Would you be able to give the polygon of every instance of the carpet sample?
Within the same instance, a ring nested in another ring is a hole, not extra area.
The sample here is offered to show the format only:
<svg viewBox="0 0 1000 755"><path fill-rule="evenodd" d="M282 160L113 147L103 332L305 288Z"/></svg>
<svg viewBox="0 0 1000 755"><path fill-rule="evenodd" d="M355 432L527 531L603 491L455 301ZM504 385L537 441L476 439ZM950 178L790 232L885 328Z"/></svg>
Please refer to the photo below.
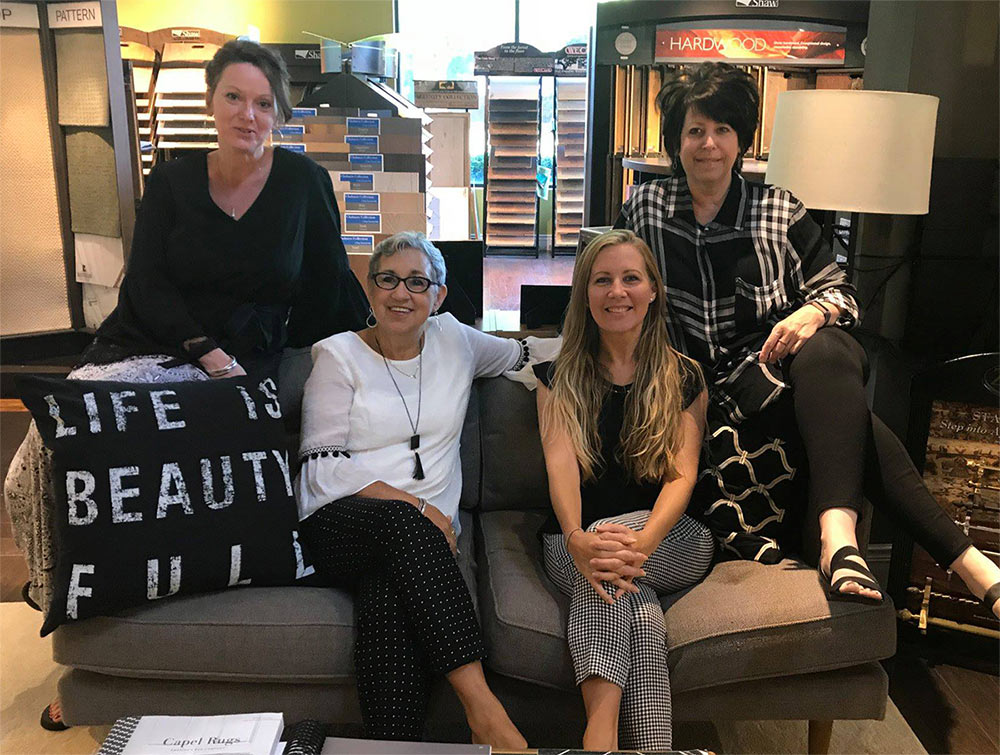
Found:
<svg viewBox="0 0 1000 755"><path fill-rule="evenodd" d="M38 30L5 28L0 33L0 89L3 93L3 106L0 113L0 177L0 265L4 271L0 281L0 334L7 335L71 328L62 237Z"/></svg>
<svg viewBox="0 0 1000 755"><path fill-rule="evenodd" d="M110 111L106 61L101 29L83 29L61 29L55 31L59 123L65 126L110 126Z"/></svg>
<svg viewBox="0 0 1000 755"><path fill-rule="evenodd" d="M94 129L90 128L69 127L65 129L72 229L76 233L94 234L102 236L117 237L121 235L119 207L114 152L109 128Z"/></svg>

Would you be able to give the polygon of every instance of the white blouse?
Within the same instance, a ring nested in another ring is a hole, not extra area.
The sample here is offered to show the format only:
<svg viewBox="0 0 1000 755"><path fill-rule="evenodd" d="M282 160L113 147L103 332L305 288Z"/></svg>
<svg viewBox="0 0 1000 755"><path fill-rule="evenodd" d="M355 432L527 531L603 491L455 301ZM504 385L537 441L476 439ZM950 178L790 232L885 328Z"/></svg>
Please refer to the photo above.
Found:
<svg viewBox="0 0 1000 755"><path fill-rule="evenodd" d="M460 323L449 313L433 317L426 327L422 359L388 360L389 369L382 357L353 332L342 332L316 343L312 349L313 368L305 385L302 413L301 467L295 482L300 521L326 504L356 493L378 480L427 500L459 526L457 515L462 483L459 443L473 379L520 368L528 347L517 340L494 337ZM414 422L419 418L417 430L424 479L414 479L414 451L409 447L413 432L404 409L403 398Z"/></svg>

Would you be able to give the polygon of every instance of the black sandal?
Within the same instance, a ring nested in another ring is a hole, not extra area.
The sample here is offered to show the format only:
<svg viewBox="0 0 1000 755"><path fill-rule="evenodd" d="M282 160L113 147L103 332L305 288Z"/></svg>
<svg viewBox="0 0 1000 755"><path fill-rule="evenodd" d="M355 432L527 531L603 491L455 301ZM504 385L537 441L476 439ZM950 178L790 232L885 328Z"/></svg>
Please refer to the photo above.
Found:
<svg viewBox="0 0 1000 755"><path fill-rule="evenodd" d="M52 718L50 709L51 703L45 707L41 713L40 722L41 727L49 731L58 732L67 730L71 727L63 722L60 717L58 721Z"/></svg>
<svg viewBox="0 0 1000 755"><path fill-rule="evenodd" d="M1000 600L1000 581L994 584L986 591L982 600L989 612L992 613L994 605L999 598Z"/></svg>
<svg viewBox="0 0 1000 755"><path fill-rule="evenodd" d="M844 545L831 557L829 574L823 573L827 586L827 594L828 600L871 604L880 605L884 599L884 591L877 581L874 575L866 566L851 559L852 555L864 559L860 552L856 547L849 545ZM841 586L849 582L853 582L865 588L878 591L883 597L877 600L856 593L840 591ZM842 577L831 584L831 576L841 569L847 569L856 573L851 575Z"/></svg>

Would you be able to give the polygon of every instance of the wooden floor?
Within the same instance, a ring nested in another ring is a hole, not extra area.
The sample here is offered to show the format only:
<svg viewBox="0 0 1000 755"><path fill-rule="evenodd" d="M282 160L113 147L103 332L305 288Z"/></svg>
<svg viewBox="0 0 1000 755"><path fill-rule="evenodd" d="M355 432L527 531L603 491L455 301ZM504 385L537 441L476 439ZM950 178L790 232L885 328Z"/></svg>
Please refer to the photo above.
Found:
<svg viewBox="0 0 1000 755"><path fill-rule="evenodd" d="M929 753L1000 753L1000 679L997 674L997 649L970 652L965 638L921 640L903 631L897 655L888 665L890 677L890 696ZM488 257L484 265L484 330L518 330L519 288L522 282L568 285L572 276L573 258L506 258ZM10 522L5 503L0 510L0 602L20 601L21 588L27 578L25 562L13 543ZM5 401L0 404L0 470L5 476L9 464L26 431L29 416L17 401Z"/></svg>

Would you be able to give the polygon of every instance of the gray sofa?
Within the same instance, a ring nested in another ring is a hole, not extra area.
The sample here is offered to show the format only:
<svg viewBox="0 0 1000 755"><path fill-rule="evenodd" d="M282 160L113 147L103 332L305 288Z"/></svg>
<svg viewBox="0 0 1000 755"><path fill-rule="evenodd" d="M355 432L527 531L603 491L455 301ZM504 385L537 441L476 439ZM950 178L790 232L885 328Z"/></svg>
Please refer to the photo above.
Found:
<svg viewBox="0 0 1000 755"><path fill-rule="evenodd" d="M60 627L53 635L53 658L67 668L58 685L65 719L69 724L104 724L131 714L205 714L259 710L283 711L287 723L310 717L357 731L360 716L352 674L354 614L350 595L338 589L249 587L162 601L112 617L100 617ZM810 751L824 751L833 719L880 719L885 713L888 680L879 662L895 653L895 620L892 605L828 604L816 571L800 561L787 560L771 567L752 562L717 563L703 583L664 601L675 721L810 719ZM536 533L549 504L532 393L504 378L480 381L474 386L462 439L462 566L477 601L489 653L486 665L491 684L533 746L578 744L584 717L564 636L569 601L544 577ZM459 741L468 736L459 706L442 681L434 693L428 730L434 738ZM302 358L286 363L282 384L285 407L297 407L305 369ZM816 531L810 531L805 542L818 542Z"/></svg>

